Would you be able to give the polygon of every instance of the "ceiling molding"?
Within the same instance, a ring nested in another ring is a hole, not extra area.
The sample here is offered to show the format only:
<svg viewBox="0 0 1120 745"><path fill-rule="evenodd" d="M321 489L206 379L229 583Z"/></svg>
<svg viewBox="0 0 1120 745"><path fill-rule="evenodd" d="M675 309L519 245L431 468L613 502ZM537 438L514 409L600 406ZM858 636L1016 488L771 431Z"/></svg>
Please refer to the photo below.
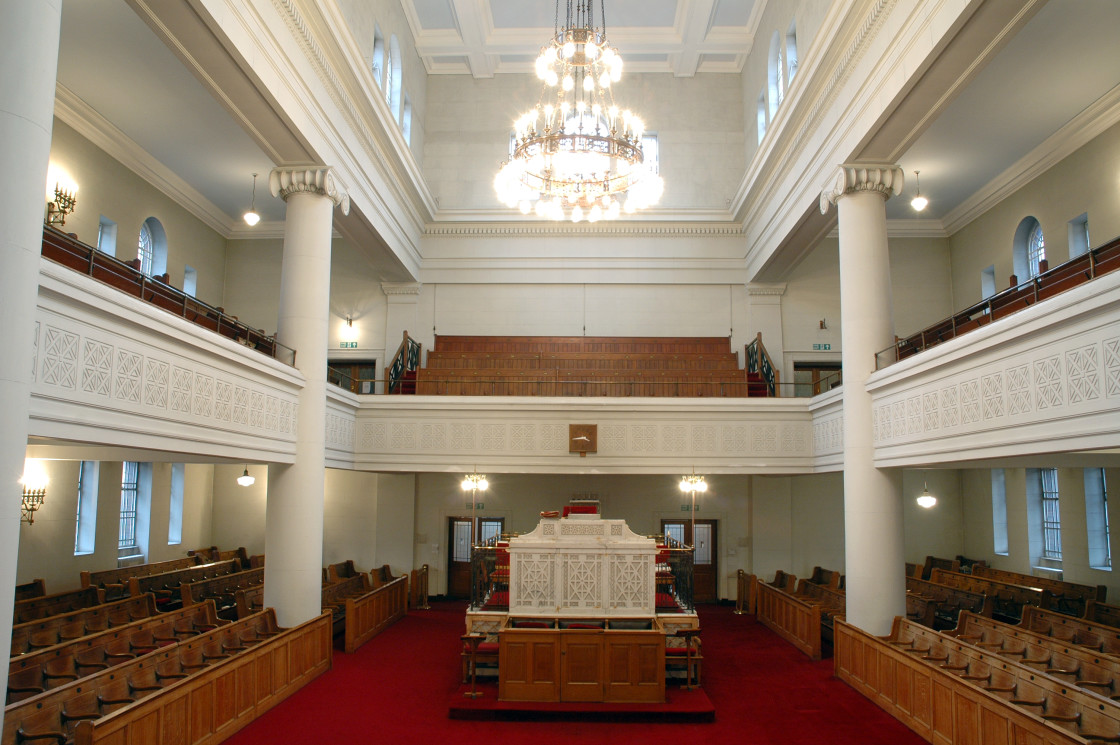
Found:
<svg viewBox="0 0 1120 745"><path fill-rule="evenodd" d="M1120 84L1087 108L1008 169L946 215L944 221L947 234L951 235L962 229L1018 190L1120 121Z"/></svg>
<svg viewBox="0 0 1120 745"><path fill-rule="evenodd" d="M56 83L55 115L85 138L171 199L224 238L229 239L236 225L236 220L225 213L193 187L164 165L65 86Z"/></svg>
<svg viewBox="0 0 1120 745"><path fill-rule="evenodd" d="M515 209L498 208L494 209L448 209L439 211L432 222L428 223L426 233L445 225L466 224L493 224L505 227L512 225L523 226L548 225L593 227L601 232L611 225L632 225L640 223L694 223L728 224L738 226L729 210L709 209L654 208L645 210L639 215L622 217L614 221L602 221L593 224L585 223L576 224L568 221L542 221L534 215L525 216Z"/></svg>

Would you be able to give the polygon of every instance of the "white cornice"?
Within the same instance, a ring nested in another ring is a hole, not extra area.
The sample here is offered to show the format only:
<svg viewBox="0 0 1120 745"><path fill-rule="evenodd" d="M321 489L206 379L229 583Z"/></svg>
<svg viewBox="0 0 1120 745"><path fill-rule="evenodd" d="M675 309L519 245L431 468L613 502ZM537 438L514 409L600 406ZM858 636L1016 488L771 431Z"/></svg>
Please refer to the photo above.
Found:
<svg viewBox="0 0 1120 745"><path fill-rule="evenodd" d="M570 236L609 235L613 237L626 236L742 236L745 232L740 224L727 222L715 223L690 223L639 221L611 221L592 224L585 223L527 221L506 221L502 222L477 222L437 223L428 226L424 236Z"/></svg>
<svg viewBox="0 0 1120 745"><path fill-rule="evenodd" d="M55 115L82 136L174 201L224 238L230 239L236 225L236 220L227 215L204 196L154 157L61 83L56 83Z"/></svg>
<svg viewBox="0 0 1120 745"><path fill-rule="evenodd" d="M962 229L1016 191L1120 121L1120 84L1087 108L1034 149L956 208L948 213L943 220L946 233L950 235Z"/></svg>

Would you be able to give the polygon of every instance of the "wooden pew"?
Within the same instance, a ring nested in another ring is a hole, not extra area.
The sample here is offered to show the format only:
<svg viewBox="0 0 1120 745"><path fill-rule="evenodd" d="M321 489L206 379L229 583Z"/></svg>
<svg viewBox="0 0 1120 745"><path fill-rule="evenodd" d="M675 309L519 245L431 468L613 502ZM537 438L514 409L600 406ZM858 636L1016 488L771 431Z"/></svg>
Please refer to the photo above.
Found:
<svg viewBox="0 0 1120 745"><path fill-rule="evenodd" d="M798 580L794 575L786 573L782 570L777 570L773 581L767 584L773 587L792 593L796 590Z"/></svg>
<svg viewBox="0 0 1120 745"><path fill-rule="evenodd" d="M180 584L180 588L183 606L188 607L204 601L211 601L216 605L218 616L223 619L232 620L238 618L235 594L237 591L263 585L264 579L264 569L260 568L227 574L196 582Z"/></svg>
<svg viewBox="0 0 1120 745"><path fill-rule="evenodd" d="M197 566L203 561L201 556L190 556L183 558L92 572L84 570L80 572L81 587L96 587L105 590L105 600L115 600L128 596L129 587L128 578L134 576L145 576Z"/></svg>
<svg viewBox="0 0 1120 745"><path fill-rule="evenodd" d="M737 581L736 604L735 614L755 614L757 605L757 578L754 574L750 574L739 568L736 577Z"/></svg>
<svg viewBox="0 0 1120 745"><path fill-rule="evenodd" d="M332 583L336 583L349 578L355 577L361 574L356 568L353 560L347 560L326 566L326 572L327 582Z"/></svg>
<svg viewBox="0 0 1120 745"><path fill-rule="evenodd" d="M933 569L938 568L952 572L961 572L961 567L959 559L947 559L935 557L931 555L927 555L923 566L922 579L926 580L930 580Z"/></svg>
<svg viewBox="0 0 1120 745"><path fill-rule="evenodd" d="M1103 585L1091 586L1067 582L1046 577L1041 577L983 566L975 566L972 571L973 576L987 578L1028 587L1044 588L1050 591L1051 597L1050 609L1078 617L1085 616L1086 602L1091 600L1103 602L1106 598L1107 587Z"/></svg>
<svg viewBox="0 0 1120 745"><path fill-rule="evenodd" d="M104 591L96 588L89 587L16 601L14 607L13 624L21 624L40 619L98 605L105 601Z"/></svg>
<svg viewBox="0 0 1120 745"><path fill-rule="evenodd" d="M3 745L42 740L73 741L81 745L104 743L219 743L331 667L330 619L325 614L291 629L279 630L272 612L268 611L158 650L121 665L15 704L5 712Z"/></svg>
<svg viewBox="0 0 1120 745"><path fill-rule="evenodd" d="M387 563L379 567L370 570L371 585L374 589L387 584L395 579L392 574L390 566Z"/></svg>
<svg viewBox="0 0 1120 745"><path fill-rule="evenodd" d="M418 569L411 570L410 579L410 591L409 606L415 609L427 609L431 607L428 602L429 594L429 568L428 564L424 564Z"/></svg>
<svg viewBox="0 0 1120 745"><path fill-rule="evenodd" d="M821 585L835 589L841 589L843 586L843 575L837 571L825 569L819 566L815 566L810 577L806 581L812 584Z"/></svg>
<svg viewBox="0 0 1120 745"><path fill-rule="evenodd" d="M907 577L913 577L918 579L922 579L923 569L924 569L923 565L914 563L906 562L905 567L905 572Z"/></svg>
<svg viewBox="0 0 1120 745"><path fill-rule="evenodd" d="M1092 622L1120 629L1120 606L1111 605L1093 600L1088 600L1086 603L1085 611L1082 617Z"/></svg>
<svg viewBox="0 0 1120 745"><path fill-rule="evenodd" d="M11 653L12 657L57 644L155 615L157 611L154 596L146 594L25 623L13 626Z"/></svg>
<svg viewBox="0 0 1120 745"><path fill-rule="evenodd" d="M7 702L12 703L137 657L186 637L200 634L228 622L218 619L213 602L208 602L191 607L156 615L12 658L9 664Z"/></svg>
<svg viewBox="0 0 1120 745"><path fill-rule="evenodd" d="M215 546L212 546L188 551L188 556L196 556L200 557L199 563L213 563L235 559L239 561L242 569L246 569L253 568L250 562L250 558L245 547L239 547L235 549L226 550L222 550Z"/></svg>
<svg viewBox="0 0 1120 745"><path fill-rule="evenodd" d="M40 577L29 582L21 584L17 584L15 588L15 600L17 601L46 596L45 584L45 580Z"/></svg>
<svg viewBox="0 0 1120 745"><path fill-rule="evenodd" d="M137 595L150 592L155 595L157 606L162 610L169 610L181 606L181 595L180 586L185 583L190 583L240 571L240 560L232 559L225 561L199 565L192 567L140 577L133 576L129 578L130 595Z"/></svg>
<svg viewBox="0 0 1120 745"><path fill-rule="evenodd" d="M406 615L408 604L408 577L403 575L359 597L347 597L345 603L345 629L344 648L347 653L351 653L382 630Z"/></svg>
<svg viewBox="0 0 1120 745"><path fill-rule="evenodd" d="M959 589L990 596L993 603L993 617L1010 622L1019 622L1024 606L1034 606L1044 608L1050 608L1051 596L1049 591L1043 588L1030 588L1006 582L948 571L936 567L932 572L930 581Z"/></svg>
<svg viewBox="0 0 1120 745"><path fill-rule="evenodd" d="M1026 607L1020 624L1022 628L1105 654L1120 657L1120 629L1086 619L1077 619L1045 609Z"/></svg>
<svg viewBox="0 0 1120 745"><path fill-rule="evenodd" d="M941 630L956 628L959 613L964 609L991 618L995 605L988 596L930 582L913 577L906 577L907 617L930 628Z"/></svg>
<svg viewBox="0 0 1120 745"><path fill-rule="evenodd" d="M1101 696L1080 690L1035 669L1008 660L898 617L888 638L876 637L842 621L836 621L835 674L929 742L952 744L979 743L1044 743L1058 745L1115 742L1120 738L1120 706Z"/></svg>
<svg viewBox="0 0 1120 745"><path fill-rule="evenodd" d="M814 660L820 660L822 653L821 618L823 609L821 605L809 602L786 591L772 586L768 583L758 582L756 616L759 622L766 626Z"/></svg>
<svg viewBox="0 0 1120 745"><path fill-rule="evenodd" d="M1078 687L1114 700L1120 699L1120 658L1102 654L1056 638L1036 633L1020 627L975 615L966 611L961 614L957 627L947 633L955 638L1067 681Z"/></svg>
<svg viewBox="0 0 1120 745"><path fill-rule="evenodd" d="M240 589L235 592L235 603L238 619L245 618L264 609L264 586L263 584L249 588Z"/></svg>

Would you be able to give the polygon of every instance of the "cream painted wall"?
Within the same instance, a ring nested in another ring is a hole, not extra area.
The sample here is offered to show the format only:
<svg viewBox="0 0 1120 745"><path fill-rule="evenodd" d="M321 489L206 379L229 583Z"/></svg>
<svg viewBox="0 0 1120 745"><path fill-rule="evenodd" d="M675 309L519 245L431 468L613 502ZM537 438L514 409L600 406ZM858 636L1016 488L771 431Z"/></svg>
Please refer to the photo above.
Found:
<svg viewBox="0 0 1120 745"><path fill-rule="evenodd" d="M991 471L987 469L972 469L962 472L962 483L965 489L964 514L967 529L964 554L971 558L985 559L994 567L1031 574L1032 566L1026 502L1026 471L1022 468L1004 469L1009 539L1008 555L995 555L993 548L991 485ZM1084 472L1082 468L1058 468L1063 559L1061 563L1062 580L1084 584L1108 586L1108 601L1115 604L1120 598L1120 579L1115 570L1107 571L1089 567L1085 505ZM1114 511L1110 516L1110 540L1115 564L1120 531L1117 523L1119 519ZM1106 470L1106 481L1114 493L1120 481L1120 469L1110 468ZM1040 458L1039 467L1047 467L1046 463Z"/></svg>
<svg viewBox="0 0 1120 745"><path fill-rule="evenodd" d="M702 74L684 80L667 74L625 74L615 93L619 108L631 108L642 117L648 132L658 134L660 153L660 172L667 185L659 207L726 210L742 179L743 149L743 128L740 84L738 75ZM486 79L448 75L430 76L424 175L441 209L505 209L496 197L490 182L503 161L507 160L513 122L537 103L542 88L535 76L509 74Z"/></svg>
<svg viewBox="0 0 1120 745"><path fill-rule="evenodd" d="M997 291L1006 288L1013 269L1012 250L1015 231L1023 218L1033 216L1041 223L1050 265L1055 266L1069 258L1067 223L1084 213L1088 216L1091 245L1100 245L1120 235L1120 181L1117 177L1117 165L1120 161L1120 125L1115 125L1005 199L949 238L955 309L963 308L981 299L980 272L994 264Z"/></svg>
<svg viewBox="0 0 1120 745"><path fill-rule="evenodd" d="M416 512L416 490L417 476L410 474L377 474L376 531L376 550L373 561L367 569L387 564L391 567L393 576L397 576L414 568L414 543Z"/></svg>
<svg viewBox="0 0 1120 745"><path fill-rule="evenodd" d="M184 266L189 265L197 271L196 297L214 305L223 305L223 291L225 239L165 195L56 118L52 136L51 163L65 170L79 186L77 208L67 219L64 230L76 233L81 241L91 245L97 245L99 221L102 215L117 223L116 256L123 260L135 259L140 227L148 217L157 217L166 232L168 247L167 268L172 286L182 287Z"/></svg>
<svg viewBox="0 0 1120 745"><path fill-rule="evenodd" d="M245 547L249 555L265 553L265 517L267 486L267 467L258 465L238 465L234 466L226 465L214 465L213 472L212 544L224 549ZM249 487L240 487L235 480L246 469L257 480Z"/></svg>
<svg viewBox="0 0 1120 745"><path fill-rule="evenodd" d="M379 500L378 475L362 472L327 469L324 514L323 565L352 559L359 571L367 571L375 565L377 552L377 504Z"/></svg>
<svg viewBox="0 0 1120 745"><path fill-rule="evenodd" d="M79 461L43 461L50 482L44 507L36 513L34 524L21 524L17 583L44 577L49 594L80 587L79 572L111 569L117 567L121 472L121 462L101 462L98 469L98 493L94 552L74 555ZM168 544L170 463L154 464L148 560L158 561L185 556L187 550L210 544L212 467L205 465L186 464L184 478L184 512L182 540L179 544Z"/></svg>
<svg viewBox="0 0 1120 745"><path fill-rule="evenodd" d="M645 535L658 533L662 519L688 519L688 501L679 490L677 478L669 476L608 476L488 474L490 489L478 496L485 508L478 511L478 517L503 517L507 531L522 533L530 531L538 524L540 511L560 509L577 493L595 492L600 495L603 517L626 519L633 532ZM449 517L470 515L470 494L461 491L461 474L419 474L416 506L416 565L429 564L431 594L436 595L446 592ZM747 494L749 481L747 476L714 475L708 477L709 491L698 502L697 518L719 520L718 543L721 597L734 597L736 569L747 568Z"/></svg>

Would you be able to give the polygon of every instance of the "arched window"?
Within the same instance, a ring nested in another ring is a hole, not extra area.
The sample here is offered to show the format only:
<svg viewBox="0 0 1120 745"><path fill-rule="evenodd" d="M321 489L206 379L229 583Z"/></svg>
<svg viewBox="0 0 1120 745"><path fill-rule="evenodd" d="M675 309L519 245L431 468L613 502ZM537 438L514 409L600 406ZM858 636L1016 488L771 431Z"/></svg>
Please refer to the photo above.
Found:
<svg viewBox="0 0 1120 745"><path fill-rule="evenodd" d="M792 21L787 31L785 39L786 65L787 72L786 77L787 84L793 80L798 66L798 60L796 30L796 22Z"/></svg>
<svg viewBox="0 0 1120 745"><path fill-rule="evenodd" d="M377 85L384 86L385 54L385 43L383 35L378 25L375 23L373 51L371 66L373 76Z"/></svg>
<svg viewBox="0 0 1120 745"><path fill-rule="evenodd" d="M139 233L137 257L140 261L140 271L150 276L163 274L166 270L167 256L167 243L166 234L159 220L154 217L149 217L142 225Z"/></svg>
<svg viewBox="0 0 1120 745"><path fill-rule="evenodd" d="M410 98L406 92L403 96L403 106L401 120L402 133L407 144L410 145L412 120L412 103Z"/></svg>
<svg viewBox="0 0 1120 745"><path fill-rule="evenodd" d="M768 67L768 78L769 118L772 120L783 97L785 90L784 63L781 39L777 31L771 37Z"/></svg>
<svg viewBox="0 0 1120 745"><path fill-rule="evenodd" d="M757 104L757 120L758 140L760 144L766 132L768 122L767 113L766 98L765 91L759 93Z"/></svg>
<svg viewBox="0 0 1120 745"><path fill-rule="evenodd" d="M401 54L398 40L395 34L390 36L389 49L389 62L385 89L387 100L394 119L400 122L401 106L401 89L402 81Z"/></svg>
<svg viewBox="0 0 1120 745"><path fill-rule="evenodd" d="M1032 216L1028 216L1021 221L1016 231L1013 246L1013 264L1015 273L1021 282L1034 277L1040 273L1040 262L1046 258L1045 251L1045 244L1041 226L1037 219Z"/></svg>

